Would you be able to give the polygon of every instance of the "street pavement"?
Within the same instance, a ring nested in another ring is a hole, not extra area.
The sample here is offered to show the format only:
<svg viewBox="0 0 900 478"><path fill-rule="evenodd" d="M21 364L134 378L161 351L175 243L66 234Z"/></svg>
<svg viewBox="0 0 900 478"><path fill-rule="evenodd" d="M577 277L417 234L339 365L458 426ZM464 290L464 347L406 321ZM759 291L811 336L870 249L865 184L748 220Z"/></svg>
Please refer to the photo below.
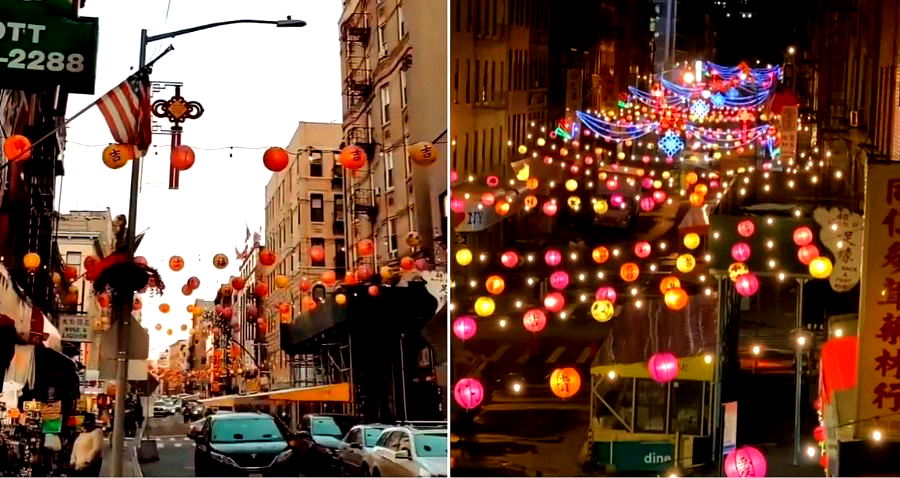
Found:
<svg viewBox="0 0 900 478"><path fill-rule="evenodd" d="M144 476L151 477L176 476L194 476L194 442L186 436L190 426L184 423L181 413L172 416L148 419L145 432L145 439L155 439L160 460L151 462L141 463L141 469Z"/></svg>

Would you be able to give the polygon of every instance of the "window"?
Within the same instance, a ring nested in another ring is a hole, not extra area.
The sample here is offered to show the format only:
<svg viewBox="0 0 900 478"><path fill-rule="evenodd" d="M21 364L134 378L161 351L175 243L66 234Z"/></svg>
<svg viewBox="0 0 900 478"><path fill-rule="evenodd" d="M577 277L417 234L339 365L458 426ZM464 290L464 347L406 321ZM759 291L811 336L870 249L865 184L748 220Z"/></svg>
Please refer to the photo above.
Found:
<svg viewBox="0 0 900 478"><path fill-rule="evenodd" d="M75 268L80 274L81 260L81 252L67 252L66 257L66 264Z"/></svg>
<svg viewBox="0 0 900 478"><path fill-rule="evenodd" d="M284 434L278 427L273 419L269 418L243 418L239 419L225 419L215 420L212 426L211 442L216 443L261 442L269 441L272 442L285 440Z"/></svg>
<svg viewBox="0 0 900 478"><path fill-rule="evenodd" d="M345 239L335 239L335 268L342 268L346 267L345 244Z"/></svg>
<svg viewBox="0 0 900 478"><path fill-rule="evenodd" d="M665 422L666 416L666 385L657 383L647 379L637 379L637 392L635 396L636 405L635 408L635 431L648 433L665 432L666 426Z"/></svg>
<svg viewBox="0 0 900 478"><path fill-rule="evenodd" d="M398 248L397 223L397 217L393 217L388 219L388 239L389 251L392 257L396 257Z"/></svg>
<svg viewBox="0 0 900 478"><path fill-rule="evenodd" d="M398 24L398 38L401 39L406 35L405 21L402 4L397 6Z"/></svg>
<svg viewBox="0 0 900 478"><path fill-rule="evenodd" d="M324 193L310 193L310 222L324 222Z"/></svg>
<svg viewBox="0 0 900 478"><path fill-rule="evenodd" d="M339 194L335 194L333 199L334 203L334 211L335 221L343 221L344 217L344 204L343 195Z"/></svg>
<svg viewBox="0 0 900 478"><path fill-rule="evenodd" d="M392 150L385 155L385 162L384 166L385 174L385 181L386 191L392 190L394 185L393 175L394 165L394 151Z"/></svg>
<svg viewBox="0 0 900 478"><path fill-rule="evenodd" d="M360 429L356 428L349 432L345 441L350 444L355 443L361 443L360 436Z"/></svg>
<svg viewBox="0 0 900 478"><path fill-rule="evenodd" d="M310 238L311 247L320 246L324 251L325 245L325 238ZM316 261L318 260L311 259L311 265L314 267L326 267L326 258L323 256L322 260Z"/></svg>
<svg viewBox="0 0 900 478"><path fill-rule="evenodd" d="M384 428L368 427L364 430L365 446L368 447L373 447L381 436Z"/></svg>
<svg viewBox="0 0 900 478"><path fill-rule="evenodd" d="M401 70L400 73L401 98L401 107L406 109L407 103L407 74L406 70Z"/></svg>
<svg viewBox="0 0 900 478"><path fill-rule="evenodd" d="M310 151L310 177L323 177L323 155L322 151L316 150Z"/></svg>
<svg viewBox="0 0 900 478"><path fill-rule="evenodd" d="M386 125L390 123L390 101L389 84L386 84L380 88L380 95L382 106L382 125Z"/></svg>
<svg viewBox="0 0 900 478"><path fill-rule="evenodd" d="M448 447L448 439L445 434L429 433L417 433L415 436L416 457L447 457Z"/></svg>
<svg viewBox="0 0 900 478"><path fill-rule="evenodd" d="M377 30L379 49L379 57L383 56L387 54L387 44L385 34L385 25L381 24L383 25L379 25Z"/></svg>

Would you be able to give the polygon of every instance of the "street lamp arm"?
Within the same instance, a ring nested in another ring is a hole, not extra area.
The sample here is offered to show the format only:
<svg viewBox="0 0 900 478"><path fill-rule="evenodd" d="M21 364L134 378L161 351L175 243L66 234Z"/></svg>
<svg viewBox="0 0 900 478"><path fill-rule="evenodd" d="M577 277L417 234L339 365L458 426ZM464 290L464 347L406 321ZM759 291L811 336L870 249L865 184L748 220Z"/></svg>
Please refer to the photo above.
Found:
<svg viewBox="0 0 900 478"><path fill-rule="evenodd" d="M301 27L306 25L306 22L302 20L293 20L289 18L286 20L258 20L248 19L232 20L212 23L160 34L149 36L146 37L145 43L148 43L163 39L170 38L199 31L226 25L243 23L264 24L269 24L288 27Z"/></svg>

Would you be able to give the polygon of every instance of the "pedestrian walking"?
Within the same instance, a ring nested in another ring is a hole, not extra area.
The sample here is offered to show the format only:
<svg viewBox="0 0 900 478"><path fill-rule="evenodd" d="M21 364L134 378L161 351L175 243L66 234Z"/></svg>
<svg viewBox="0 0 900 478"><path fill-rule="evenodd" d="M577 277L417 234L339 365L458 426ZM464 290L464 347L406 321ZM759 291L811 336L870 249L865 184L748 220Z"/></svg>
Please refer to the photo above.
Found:
<svg viewBox="0 0 900 478"><path fill-rule="evenodd" d="M104 444L104 438L102 430L96 426L96 421L93 414L88 413L85 416L81 432L74 442L70 461L76 476L95 477L100 476L100 471L102 463L102 451Z"/></svg>

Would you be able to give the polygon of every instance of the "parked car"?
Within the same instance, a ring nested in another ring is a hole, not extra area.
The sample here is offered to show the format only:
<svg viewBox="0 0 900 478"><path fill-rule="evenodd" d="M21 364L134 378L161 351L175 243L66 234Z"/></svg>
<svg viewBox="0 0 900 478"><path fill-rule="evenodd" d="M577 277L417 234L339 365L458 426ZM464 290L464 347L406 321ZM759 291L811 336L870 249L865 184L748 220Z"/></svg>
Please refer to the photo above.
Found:
<svg viewBox="0 0 900 478"><path fill-rule="evenodd" d="M364 473L368 476L444 477L448 475L448 430L444 428L433 428L421 429L411 426L389 427L384 430L370 453L364 461Z"/></svg>
<svg viewBox="0 0 900 478"><path fill-rule="evenodd" d="M342 475L355 476L361 476L364 474L363 469L364 460L371 452L382 433L389 426L381 424L354 425L344 438L338 453L338 458L340 462L340 470Z"/></svg>
<svg viewBox="0 0 900 478"><path fill-rule="evenodd" d="M343 438L354 425L358 424L360 420L354 416L334 414L308 414L303 416L297 437L299 441L298 452L298 461L303 468L304 474L315 476L334 476L340 469L340 462L338 458L338 452L343 442Z"/></svg>
<svg viewBox="0 0 900 478"><path fill-rule="evenodd" d="M204 416L204 405L197 400L185 400L182 407L181 412L183 416L186 421L192 421L200 419Z"/></svg>
<svg viewBox="0 0 900 478"><path fill-rule="evenodd" d="M296 476L296 465L294 453L289 444L291 437L284 425L270 415L259 413L227 413L212 415L203 419L201 428L197 431L192 430L189 435L195 442L195 476Z"/></svg>
<svg viewBox="0 0 900 478"><path fill-rule="evenodd" d="M174 402L167 398L161 398L156 401L153 406L153 417L164 417L174 415L178 410Z"/></svg>

